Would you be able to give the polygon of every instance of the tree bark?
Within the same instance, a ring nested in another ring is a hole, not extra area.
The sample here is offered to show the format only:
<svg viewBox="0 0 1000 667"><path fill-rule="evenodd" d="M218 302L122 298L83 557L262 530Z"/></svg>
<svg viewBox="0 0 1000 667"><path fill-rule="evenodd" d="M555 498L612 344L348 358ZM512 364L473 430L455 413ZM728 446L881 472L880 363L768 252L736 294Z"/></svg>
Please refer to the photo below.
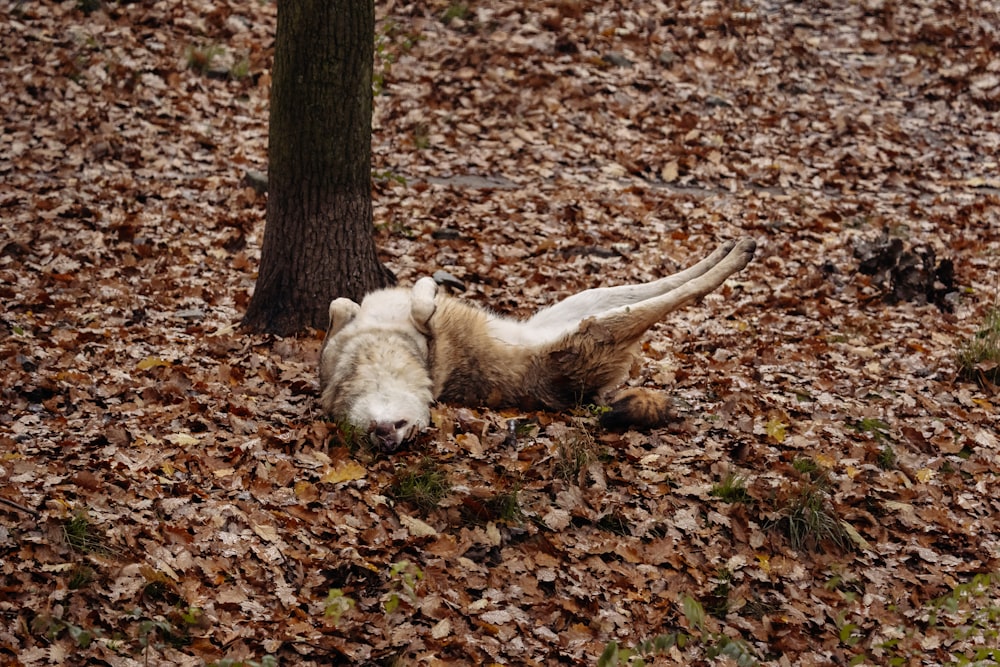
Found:
<svg viewBox="0 0 1000 667"><path fill-rule="evenodd" d="M267 215L257 282L242 325L253 331L289 335L309 327L326 328L329 301L340 295L359 301L366 293L395 282L391 273L378 260L373 237L371 190L371 137L374 0L279 0L269 119L269 159Z"/></svg>

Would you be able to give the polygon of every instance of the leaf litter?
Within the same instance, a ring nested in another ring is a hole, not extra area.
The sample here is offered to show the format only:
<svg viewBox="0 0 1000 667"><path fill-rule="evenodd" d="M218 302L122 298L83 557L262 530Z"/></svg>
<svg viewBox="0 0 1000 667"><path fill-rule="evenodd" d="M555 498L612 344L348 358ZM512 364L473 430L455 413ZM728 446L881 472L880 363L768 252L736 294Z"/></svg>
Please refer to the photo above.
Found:
<svg viewBox="0 0 1000 667"><path fill-rule="evenodd" d="M281 340L241 334L237 326L255 278L266 200L253 176L266 172L267 97L276 7L228 2L9 4L2 9L4 128L0 141L0 293L3 303L0 439L0 661L4 664L388 664L592 664L623 647L659 646L673 663L706 664L721 654L773 664L997 660L995 615L1000 606L995 387L962 379L955 356L996 304L999 247L997 3L798 3L503 3L392 2L380 3L373 149L376 231L383 257L404 283L443 270L476 302L518 316L587 287L652 279L685 266L722 238L751 233L761 248L754 263L721 290L652 331L629 382L665 387L677 405L677 420L649 433L602 431L594 414L504 413L438 405L432 430L408 451L379 458L316 411L317 334ZM427 507L392 495L401 472L429 465L447 481L447 492Z"/></svg>

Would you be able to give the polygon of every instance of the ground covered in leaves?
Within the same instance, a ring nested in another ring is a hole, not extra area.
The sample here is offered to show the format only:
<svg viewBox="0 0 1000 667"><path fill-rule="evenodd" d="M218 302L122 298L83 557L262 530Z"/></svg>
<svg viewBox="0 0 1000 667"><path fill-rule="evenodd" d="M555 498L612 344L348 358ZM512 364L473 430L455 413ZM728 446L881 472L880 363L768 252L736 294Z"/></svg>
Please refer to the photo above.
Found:
<svg viewBox="0 0 1000 667"><path fill-rule="evenodd" d="M276 6L233 2L128 3L81 1L5 4L0 10L0 86L4 92L0 162L0 664L20 665L625 664L643 650L664 664L997 663L1000 551L998 400L986 372L960 375L955 356L996 304L1000 247L1000 4L994 1L725 2L388 2L378 8L374 154L376 222L384 259L404 283L442 269L465 282L467 298L519 316L579 289L656 278L696 260L720 239L752 234L760 244L756 261L721 290L652 331L630 383L663 387L676 403L676 421L650 433L601 431L593 414L501 413L439 405L433 429L409 450L386 457L366 452L317 412L317 334L279 341L238 331L258 261L266 196L249 174L266 171L267 96Z"/></svg>

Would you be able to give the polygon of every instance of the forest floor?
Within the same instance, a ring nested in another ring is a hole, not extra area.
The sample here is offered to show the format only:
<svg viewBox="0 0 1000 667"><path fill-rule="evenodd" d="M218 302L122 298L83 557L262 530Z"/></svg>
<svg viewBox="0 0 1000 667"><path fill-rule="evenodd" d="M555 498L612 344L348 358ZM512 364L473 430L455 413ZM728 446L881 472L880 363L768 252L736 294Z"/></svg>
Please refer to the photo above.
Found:
<svg viewBox="0 0 1000 667"><path fill-rule="evenodd" d="M316 366L321 332L285 339L247 335L237 326L254 284L267 198L248 185L246 172L266 172L267 100L276 4L197 0L129 3L78 1L0 5L0 88L4 96L0 162L0 664L5 665L529 665L626 664L644 650L656 664L999 664L1000 452L996 387L960 370L956 355L986 322L1000 285L1000 3L995 0L676 2L456 2L391 0L378 6L373 183L378 246L402 284L441 269L466 282L464 298L519 316L583 288L653 279L694 262L722 240L750 234L759 242L755 262L703 302L679 312L649 334L630 383L664 388L678 408L675 422L652 432L604 432L587 409L571 414L501 412L437 405L434 427L408 450L385 457L357 448L318 412Z"/></svg>

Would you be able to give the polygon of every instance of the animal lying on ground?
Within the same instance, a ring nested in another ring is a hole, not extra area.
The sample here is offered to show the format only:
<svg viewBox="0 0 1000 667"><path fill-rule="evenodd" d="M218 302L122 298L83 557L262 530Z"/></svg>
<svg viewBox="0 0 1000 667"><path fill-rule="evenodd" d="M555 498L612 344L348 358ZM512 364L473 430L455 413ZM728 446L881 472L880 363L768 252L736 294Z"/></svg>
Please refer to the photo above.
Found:
<svg viewBox="0 0 1000 667"><path fill-rule="evenodd" d="M368 294L360 305L346 298L335 299L329 307L330 322L321 351L320 368L321 407L328 414L369 432L381 447L390 451L430 424L430 406L435 400L472 406L565 409L588 402L611 406L607 421L621 425L654 426L667 420L667 399L660 393L637 389L613 390L626 376L641 336L670 312L713 291L751 261L756 245L751 238L724 243L705 259L679 273L644 284L592 289L573 295L525 320L508 319L440 292L433 278L421 278L410 288L390 288Z"/></svg>

